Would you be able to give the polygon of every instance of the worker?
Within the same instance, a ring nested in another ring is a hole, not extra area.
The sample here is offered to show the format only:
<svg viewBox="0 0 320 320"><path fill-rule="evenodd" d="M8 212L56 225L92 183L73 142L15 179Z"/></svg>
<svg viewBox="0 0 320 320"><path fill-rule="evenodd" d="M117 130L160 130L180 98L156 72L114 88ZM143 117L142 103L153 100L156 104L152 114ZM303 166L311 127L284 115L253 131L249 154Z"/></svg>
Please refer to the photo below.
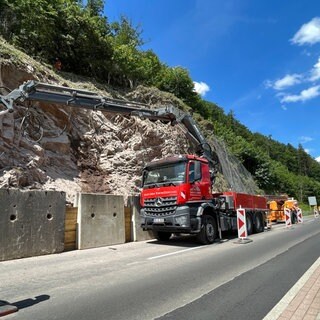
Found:
<svg viewBox="0 0 320 320"><path fill-rule="evenodd" d="M59 58L56 58L55 60L54 67L57 71L61 71L62 65L62 64Z"/></svg>
<svg viewBox="0 0 320 320"><path fill-rule="evenodd" d="M291 209L291 220L293 224L298 223L298 217L297 215L299 207L298 208L298 203L299 202L295 201L294 202Z"/></svg>

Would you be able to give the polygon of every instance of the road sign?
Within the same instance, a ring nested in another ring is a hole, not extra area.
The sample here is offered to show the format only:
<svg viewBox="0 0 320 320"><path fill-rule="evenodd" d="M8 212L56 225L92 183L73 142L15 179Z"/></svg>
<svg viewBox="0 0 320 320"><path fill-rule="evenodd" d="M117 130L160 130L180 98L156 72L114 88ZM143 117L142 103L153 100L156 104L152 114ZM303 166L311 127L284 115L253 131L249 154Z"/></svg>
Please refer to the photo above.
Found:
<svg viewBox="0 0 320 320"><path fill-rule="evenodd" d="M317 200L315 196L310 196L312 197L308 197L308 201L310 206L317 206Z"/></svg>

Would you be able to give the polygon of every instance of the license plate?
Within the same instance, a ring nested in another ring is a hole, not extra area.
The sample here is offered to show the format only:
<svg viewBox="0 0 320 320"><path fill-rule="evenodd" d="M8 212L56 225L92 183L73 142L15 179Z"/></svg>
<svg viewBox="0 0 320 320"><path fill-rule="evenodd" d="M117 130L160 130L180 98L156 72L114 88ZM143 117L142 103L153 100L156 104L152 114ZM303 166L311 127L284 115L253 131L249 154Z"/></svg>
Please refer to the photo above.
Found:
<svg viewBox="0 0 320 320"><path fill-rule="evenodd" d="M164 218L154 218L153 223L164 223Z"/></svg>

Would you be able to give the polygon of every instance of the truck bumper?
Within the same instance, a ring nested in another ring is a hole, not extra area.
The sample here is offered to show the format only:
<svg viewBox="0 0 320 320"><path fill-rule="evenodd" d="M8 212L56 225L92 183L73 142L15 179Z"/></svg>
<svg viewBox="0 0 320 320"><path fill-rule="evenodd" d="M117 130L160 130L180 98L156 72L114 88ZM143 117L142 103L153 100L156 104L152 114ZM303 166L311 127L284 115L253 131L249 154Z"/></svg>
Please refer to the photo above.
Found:
<svg viewBox="0 0 320 320"><path fill-rule="evenodd" d="M145 215L144 209L141 209L140 213L141 219L141 226L144 231L150 230L155 231L175 233L195 233L199 232L200 228L200 217L190 217L190 208L187 206L177 207L175 214L170 216L153 216Z"/></svg>

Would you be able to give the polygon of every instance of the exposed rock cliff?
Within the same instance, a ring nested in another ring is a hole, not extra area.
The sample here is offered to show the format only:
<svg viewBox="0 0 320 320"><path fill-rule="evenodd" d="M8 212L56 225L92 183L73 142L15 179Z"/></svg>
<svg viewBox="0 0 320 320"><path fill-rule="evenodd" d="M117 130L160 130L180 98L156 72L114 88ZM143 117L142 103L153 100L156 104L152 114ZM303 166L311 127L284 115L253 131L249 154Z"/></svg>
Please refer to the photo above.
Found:
<svg viewBox="0 0 320 320"><path fill-rule="evenodd" d="M75 194L80 191L87 192L99 192L128 195L133 193L137 193L140 182L141 171L145 163L158 158L190 151L185 137L176 128L158 121L154 122L133 117L128 118L117 115L43 103L34 103L16 107L14 113L0 112L0 128L1 132L0 147L0 187L16 187L30 189L36 188L61 190L66 192L68 201L72 201ZM49 83L59 84L96 91L105 96L112 96L129 100L136 100L148 103L151 107L160 103L171 103L174 97L156 90L139 87L133 91L121 95L107 88L80 80L76 81L66 80L70 75L55 74L51 68L42 66L22 53L17 54L10 46L6 45L7 52L1 54L0 65L0 86L12 89L17 87L25 81L32 79ZM37 142L37 133L33 127L41 124L43 131L43 138ZM31 112L31 117L24 118L27 112Z"/></svg>

